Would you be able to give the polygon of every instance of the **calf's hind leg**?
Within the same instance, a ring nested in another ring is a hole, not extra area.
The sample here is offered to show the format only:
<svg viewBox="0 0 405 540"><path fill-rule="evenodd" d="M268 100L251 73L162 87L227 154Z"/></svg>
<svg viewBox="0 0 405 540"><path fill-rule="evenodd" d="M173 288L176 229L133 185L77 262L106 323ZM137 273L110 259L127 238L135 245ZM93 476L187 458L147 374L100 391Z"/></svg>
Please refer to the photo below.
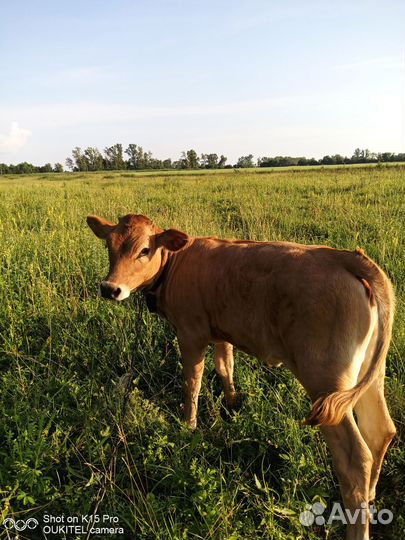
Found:
<svg viewBox="0 0 405 540"><path fill-rule="evenodd" d="M330 362L309 354L305 355L299 365L299 378L314 402L322 395L336 396L336 400L331 400L326 403L325 407L315 408L314 416L310 415L310 420L320 424L320 428L331 452L334 471L338 479L344 506L353 518L352 524L347 519L347 540L369 540L369 522L368 507L370 482L373 463L373 456L354 419L351 401L339 401L338 396L344 396L344 392L352 389L356 383L368 341L364 340L354 339L348 340L346 347L342 347L342 342L338 342L333 349L330 345L330 354L334 361ZM355 346L359 341L364 343L361 348ZM343 402L344 408L338 409Z"/></svg>
<svg viewBox="0 0 405 540"><path fill-rule="evenodd" d="M380 373L379 377L361 397L355 407L355 412L357 416L359 430L372 453L373 459L369 492L369 500L373 501L375 497L376 488L384 456L390 443L394 437L396 432L395 426L389 413L384 395L384 373Z"/></svg>
<svg viewBox="0 0 405 540"><path fill-rule="evenodd" d="M369 540L369 521L368 508L370 479L373 462L373 457L354 420L352 412L349 412L340 424L333 426L321 426L320 428L331 452L334 470L338 478L345 508L353 515L358 510L356 522L352 524L348 523L346 536L347 540Z"/></svg>

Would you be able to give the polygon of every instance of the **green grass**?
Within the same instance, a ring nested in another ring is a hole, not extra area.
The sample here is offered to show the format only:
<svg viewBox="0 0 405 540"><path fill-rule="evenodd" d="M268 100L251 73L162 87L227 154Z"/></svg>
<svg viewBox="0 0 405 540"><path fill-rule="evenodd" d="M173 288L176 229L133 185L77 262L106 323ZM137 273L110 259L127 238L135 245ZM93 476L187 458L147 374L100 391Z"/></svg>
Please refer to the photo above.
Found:
<svg viewBox="0 0 405 540"><path fill-rule="evenodd" d="M21 519L49 514L81 515L94 512L118 516L127 538L195 540L290 539L340 538L341 528L304 528L297 519L306 502L340 500L338 485L332 473L328 451L317 429L299 426L309 409L309 401L295 379L285 370L269 370L241 352L236 355L236 383L245 396L241 409L231 418L226 417L210 351L203 385L197 432L191 434L181 423L181 368L175 334L167 323L148 313L140 296L117 306L97 298L98 283L107 273L107 252L86 226L85 215L94 213L113 220L129 212L146 214L162 227L174 226L191 234L264 240L287 240L353 249L360 246L382 266L394 282L399 302L387 371L387 398L399 433L387 456L378 488L378 507L391 509L396 517L391 525L373 527L374 539L405 538L404 319L405 252L403 166L382 167L300 169L285 171L247 171L175 176L171 174L89 173L5 177L0 180L0 245L2 254L0 280L0 493L3 515ZM132 372L132 382L125 393L119 378Z"/></svg>

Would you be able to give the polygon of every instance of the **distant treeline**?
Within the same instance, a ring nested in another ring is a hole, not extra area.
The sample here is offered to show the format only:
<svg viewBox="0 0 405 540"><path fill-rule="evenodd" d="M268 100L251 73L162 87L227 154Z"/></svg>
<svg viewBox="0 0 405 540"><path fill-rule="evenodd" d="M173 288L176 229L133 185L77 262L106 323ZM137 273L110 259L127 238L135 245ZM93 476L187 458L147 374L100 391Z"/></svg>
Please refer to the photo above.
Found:
<svg viewBox="0 0 405 540"><path fill-rule="evenodd" d="M40 173L44 173L55 172L60 173L64 172L63 164L59 163L55 163L53 167L52 164L48 163L42 166L38 166L27 162L22 162L16 165L12 164L8 165L4 163L0 163L0 174L21 174Z"/></svg>
<svg viewBox="0 0 405 540"><path fill-rule="evenodd" d="M89 147L83 150L76 146L72 151L72 157L66 158L66 166L73 171L123 170L178 169L192 169L205 168L210 169L225 168L227 159L223 154L219 158L217 154L201 154L200 158L194 149L183 152L178 160L174 161L170 158L162 160L154 157L150 151L145 151L141 146L134 144L129 144L124 152L122 144L118 143L104 149L103 154L96 147Z"/></svg>
<svg viewBox="0 0 405 540"><path fill-rule="evenodd" d="M194 149L183 152L178 160L173 160L169 158L163 160L155 158L150 151L144 151L142 147L131 143L124 151L122 144L118 143L104 149L103 154L97 147L88 147L83 150L79 147L75 147L72 151L72 156L66 159L66 167L73 172L100 171L105 170L142 170L181 169L185 170L204 169L271 167L336 165L374 163L405 162L405 153L396 154L391 152L375 153L357 148L350 158L339 154L327 155L320 159L301 157L280 156L272 157L262 157L255 160L252 154L240 157L234 165L227 164L227 157L215 153L198 155ZM50 163L41 166L36 166L30 163L24 162L16 165L9 165L0 163L0 174L19 174L59 172L63 172L65 167L60 163L55 163L53 167Z"/></svg>
<svg viewBox="0 0 405 540"><path fill-rule="evenodd" d="M363 150L359 149L356 149L351 157L343 156L339 154L331 155L327 155L318 160L313 158L281 156L271 157L263 157L258 159L257 166L262 167L304 166L329 165L372 163L395 162L405 162L405 153L400 153L396 154L391 152L377 153L370 152L368 149Z"/></svg>

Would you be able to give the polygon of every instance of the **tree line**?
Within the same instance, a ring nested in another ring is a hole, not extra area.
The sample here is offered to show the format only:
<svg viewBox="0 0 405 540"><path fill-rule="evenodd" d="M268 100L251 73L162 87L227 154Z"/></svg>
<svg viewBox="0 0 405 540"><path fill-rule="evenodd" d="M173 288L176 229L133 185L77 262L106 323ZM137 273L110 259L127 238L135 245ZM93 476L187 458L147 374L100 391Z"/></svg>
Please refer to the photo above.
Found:
<svg viewBox="0 0 405 540"><path fill-rule="evenodd" d="M405 162L405 153L400 153L396 154L391 152L377 153L371 152L367 149L363 149L357 148L351 157L343 156L339 154L327 155L318 160L314 158L281 156L271 157L263 157L258 159L257 166L262 167L299 166L334 165L372 163Z"/></svg>
<svg viewBox="0 0 405 540"><path fill-rule="evenodd" d="M43 173L48 173L53 172L60 173L64 172L64 166L60 163L55 163L53 167L51 163L46 163L45 165L41 166L34 165L30 163L26 162L22 162L17 164L10 164L0 163L0 174L20 174Z"/></svg>
<svg viewBox="0 0 405 540"><path fill-rule="evenodd" d="M66 159L66 167L72 171L124 170L177 169L196 169L201 168L212 169L225 168L227 159L223 154L219 156L215 153L198 155L196 151L192 149L183 152L178 160L173 161L169 158L163 160L154 157L150 151L146 151L140 146L135 144L131 144L124 150L122 144L118 143L110 147L106 147L102 153L96 147L89 147L83 150L79 147L75 147L72 151L72 156Z"/></svg>
<svg viewBox="0 0 405 540"><path fill-rule="evenodd" d="M391 152L374 153L366 149L357 148L351 157L343 156L339 154L327 155L320 159L301 157L280 156L270 157L260 157L255 161L253 154L239 157L234 165L227 164L227 157L214 153L198 155L194 149L183 151L178 160L155 158L152 153L135 144L129 144L125 151L122 144L118 143L105 148L102 153L97 147L88 147L83 150L79 147L75 147L72 151L72 155L66 159L66 166L70 171L77 172L112 170L177 170L268 167L302 166L333 165L372 163L405 162L405 153L396 154ZM0 174L18 174L63 172L65 167L60 163L55 163L53 167L49 162L42 166L36 166L27 162L23 162L16 165L0 163Z"/></svg>

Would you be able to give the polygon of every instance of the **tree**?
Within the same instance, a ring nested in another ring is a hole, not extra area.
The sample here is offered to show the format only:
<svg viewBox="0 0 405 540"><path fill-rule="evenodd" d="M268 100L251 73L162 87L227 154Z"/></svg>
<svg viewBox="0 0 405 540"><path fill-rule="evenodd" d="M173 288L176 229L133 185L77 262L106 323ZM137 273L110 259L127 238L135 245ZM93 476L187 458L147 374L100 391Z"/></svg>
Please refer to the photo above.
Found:
<svg viewBox="0 0 405 540"><path fill-rule="evenodd" d="M212 154L202 154L201 159L201 166L208 169L214 169L218 167L218 155L214 153L210 153Z"/></svg>
<svg viewBox="0 0 405 540"><path fill-rule="evenodd" d="M344 164L344 160L345 158L339 154L336 154L332 156L332 158L335 164Z"/></svg>
<svg viewBox="0 0 405 540"><path fill-rule="evenodd" d="M144 151L142 147L138 145L134 144L129 144L128 148L125 151L129 158L127 161L128 168L133 169L157 169L162 167L162 161L153 157L152 152L148 151Z"/></svg>
<svg viewBox="0 0 405 540"><path fill-rule="evenodd" d="M44 173L49 173L53 171L52 166L50 163L47 163L43 166L38 168L40 169L39 172Z"/></svg>
<svg viewBox="0 0 405 540"><path fill-rule="evenodd" d="M218 156L216 153L212 153L207 155L207 166L209 169L213 169L217 168L218 164Z"/></svg>
<svg viewBox="0 0 405 540"><path fill-rule="evenodd" d="M362 156L362 152L360 148L356 148L351 159L352 162L357 163L359 162Z"/></svg>
<svg viewBox="0 0 405 540"><path fill-rule="evenodd" d="M146 152L146 150L143 155L144 159L144 167L142 167L146 169L150 168L154 168L154 159L151 152L150 151Z"/></svg>
<svg viewBox="0 0 405 540"><path fill-rule="evenodd" d="M84 156L80 147L75 147L72 151L72 155L74 163L74 169L78 171L87 171L88 169L88 163L86 157Z"/></svg>
<svg viewBox="0 0 405 540"><path fill-rule="evenodd" d="M189 168L193 169L197 169L199 166L199 159L197 154L195 150L191 149L192 150L187 151L187 159L189 166Z"/></svg>
<svg viewBox="0 0 405 540"><path fill-rule="evenodd" d="M21 162L15 166L15 172L18 174L30 174L34 172L36 172L34 166L31 164L27 162Z"/></svg>
<svg viewBox="0 0 405 540"><path fill-rule="evenodd" d="M392 161L393 154L390 152L385 152L381 154L379 154L379 161L386 162Z"/></svg>
<svg viewBox="0 0 405 540"><path fill-rule="evenodd" d="M103 169L103 156L97 148L93 147L89 147L84 150L84 157L87 162L87 170L92 171L97 171Z"/></svg>
<svg viewBox="0 0 405 540"><path fill-rule="evenodd" d="M254 167L253 159L253 155L251 154L250 154L246 156L241 156L238 160L236 164L236 167L239 168L250 168Z"/></svg>
<svg viewBox="0 0 405 540"><path fill-rule="evenodd" d="M54 165L53 172L57 173L61 173L64 172L63 169L63 165L60 163L55 163Z"/></svg>
<svg viewBox="0 0 405 540"><path fill-rule="evenodd" d="M219 160L218 165L217 163L218 168L224 168L227 160L227 159L228 158L223 155L221 155Z"/></svg>
<svg viewBox="0 0 405 540"><path fill-rule="evenodd" d="M83 157L82 151L80 147L76 147L72 150L72 154L75 165L76 170L81 171L87 171L87 160L86 162L84 155Z"/></svg>
<svg viewBox="0 0 405 540"><path fill-rule="evenodd" d="M163 168L163 164L162 160L151 157L150 161L148 163L148 168L153 169L157 169L155 170L161 169Z"/></svg>
<svg viewBox="0 0 405 540"><path fill-rule="evenodd" d="M199 166L199 159L197 154L195 150L191 149L186 152L182 152L182 155L179 161L180 167L178 168L191 169L197 169Z"/></svg>
<svg viewBox="0 0 405 540"><path fill-rule="evenodd" d="M72 172L75 168L75 166L72 158L68 157L65 161L66 167L70 169Z"/></svg>
<svg viewBox="0 0 405 540"><path fill-rule="evenodd" d="M184 161L181 157L179 160L174 160L176 161L172 162L172 168L175 169L182 169L187 168L184 165Z"/></svg>
<svg viewBox="0 0 405 540"><path fill-rule="evenodd" d="M351 158L351 162L354 163L363 163L370 162L371 160L371 154L369 149L364 149L356 148Z"/></svg>
<svg viewBox="0 0 405 540"><path fill-rule="evenodd" d="M132 143L126 148L125 152L129 157L127 162L130 169L139 169L143 168L144 162L143 154L144 155L142 147Z"/></svg>
<svg viewBox="0 0 405 540"><path fill-rule="evenodd" d="M104 152L105 159L104 164L107 169L116 170L121 170L125 168L125 163L123 157L123 149L122 144L118 143L110 147L105 147Z"/></svg>

